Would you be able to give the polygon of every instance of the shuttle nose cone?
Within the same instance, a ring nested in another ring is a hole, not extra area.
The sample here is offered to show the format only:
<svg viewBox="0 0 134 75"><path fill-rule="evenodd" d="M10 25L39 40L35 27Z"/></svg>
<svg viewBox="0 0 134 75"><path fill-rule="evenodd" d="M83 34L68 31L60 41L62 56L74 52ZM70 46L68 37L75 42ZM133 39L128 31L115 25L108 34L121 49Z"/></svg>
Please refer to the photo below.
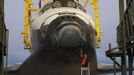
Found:
<svg viewBox="0 0 134 75"><path fill-rule="evenodd" d="M68 47L75 47L79 46L83 43L84 39L83 33L82 32L80 28L74 25L68 25L64 26L59 30L57 35L59 44L61 45L59 46Z"/></svg>

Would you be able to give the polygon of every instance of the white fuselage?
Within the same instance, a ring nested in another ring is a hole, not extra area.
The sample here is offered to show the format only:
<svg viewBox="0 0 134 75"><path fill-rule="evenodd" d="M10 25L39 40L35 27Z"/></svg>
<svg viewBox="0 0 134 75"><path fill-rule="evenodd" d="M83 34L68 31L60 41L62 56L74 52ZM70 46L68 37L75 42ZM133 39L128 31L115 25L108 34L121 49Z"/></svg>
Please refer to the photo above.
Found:
<svg viewBox="0 0 134 75"><path fill-rule="evenodd" d="M84 23L88 23L86 24L91 25L95 30L95 23L91 17L92 16L90 16L86 13L80 10L80 9L65 7L59 7L61 8L56 8L47 10L47 11L42 14L38 14L38 17L37 15L32 23L32 30L40 29L40 28L42 24L42 23L46 23L43 25L48 25L55 19L60 16L70 15L75 16L80 18L84 21L86 22ZM62 15L59 15L60 14Z"/></svg>

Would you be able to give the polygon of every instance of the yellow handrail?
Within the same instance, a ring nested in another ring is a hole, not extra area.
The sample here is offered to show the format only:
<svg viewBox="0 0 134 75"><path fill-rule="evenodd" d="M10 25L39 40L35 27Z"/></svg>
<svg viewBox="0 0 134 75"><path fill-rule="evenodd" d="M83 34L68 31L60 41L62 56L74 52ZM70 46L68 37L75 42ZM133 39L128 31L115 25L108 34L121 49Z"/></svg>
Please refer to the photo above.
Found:
<svg viewBox="0 0 134 75"><path fill-rule="evenodd" d="M31 44L32 40L31 37L31 33L28 31L31 31L30 23L31 23L30 19L30 15L32 11L39 11L39 8L31 8L32 3L33 4L32 0L25 0L25 13L24 26L24 31L22 33L24 39L25 49L30 49L31 48Z"/></svg>
<svg viewBox="0 0 134 75"><path fill-rule="evenodd" d="M98 4L98 0L93 0L89 3L94 6L94 13L95 17L96 29L96 34L97 32L96 39L96 47L100 47L100 44L101 40L100 42L101 38L101 30L99 17ZM84 6L82 7L86 8L89 2L89 0L84 0L85 2L84 1Z"/></svg>
<svg viewBox="0 0 134 75"><path fill-rule="evenodd" d="M101 38L101 29L100 24L99 15L98 4L98 0L93 0L89 3L93 5L94 5L94 13L95 17L96 29L97 34L96 37L96 47L100 47L100 44L101 40L100 42Z"/></svg>
<svg viewBox="0 0 134 75"><path fill-rule="evenodd" d="M24 31L22 33L24 40L25 48L31 48L31 44L29 38L29 31L30 17L30 7L32 3L32 1L30 0L25 0L25 13L24 26Z"/></svg>

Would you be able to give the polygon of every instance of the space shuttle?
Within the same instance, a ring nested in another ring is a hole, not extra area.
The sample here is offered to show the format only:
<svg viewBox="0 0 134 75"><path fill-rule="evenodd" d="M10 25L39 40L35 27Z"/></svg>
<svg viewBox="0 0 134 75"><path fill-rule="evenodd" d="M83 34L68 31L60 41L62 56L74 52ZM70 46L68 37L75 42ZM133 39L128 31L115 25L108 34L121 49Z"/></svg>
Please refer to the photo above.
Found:
<svg viewBox="0 0 134 75"><path fill-rule="evenodd" d="M32 38L32 51L30 56L21 64L7 67L7 75L82 75L82 68L86 68L88 75L96 75L99 73L98 71L96 54L95 47L95 38L96 34L95 23L93 19L90 15L87 14L85 10L81 4L79 4L77 0L53 0L53 1L46 4L43 7L38 14L33 20L31 24L32 34L31 32Z"/></svg>

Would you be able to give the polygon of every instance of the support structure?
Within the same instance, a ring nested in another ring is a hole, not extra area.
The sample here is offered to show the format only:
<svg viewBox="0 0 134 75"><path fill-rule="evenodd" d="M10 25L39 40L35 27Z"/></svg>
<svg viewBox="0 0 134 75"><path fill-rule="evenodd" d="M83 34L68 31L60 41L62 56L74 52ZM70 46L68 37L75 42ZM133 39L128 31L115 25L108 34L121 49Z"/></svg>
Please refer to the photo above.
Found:
<svg viewBox="0 0 134 75"><path fill-rule="evenodd" d="M4 75L4 56L8 55L7 54L7 36L8 38L7 33L8 35L7 31L8 32L5 25L4 20L4 0L0 0L0 75Z"/></svg>
<svg viewBox="0 0 134 75"><path fill-rule="evenodd" d="M94 13L95 17L96 29L96 48L99 48L100 47L101 37L101 31L100 22L99 15L99 11L98 6L99 8L98 4L98 0L92 0L90 4L94 5Z"/></svg>
<svg viewBox="0 0 134 75"><path fill-rule="evenodd" d="M22 33L24 39L25 49L31 49L31 41L32 43L31 36L31 31L30 33L31 29L30 27L31 21L30 16L31 18L31 13L34 11L38 11L41 9L38 9L41 8L41 0L39 1L39 8L34 8L31 7L32 3L33 4L32 0L25 0L25 13L24 26L24 31Z"/></svg>
<svg viewBox="0 0 134 75"><path fill-rule="evenodd" d="M126 42L125 44L126 40L125 41L126 37L125 28L124 15L124 0L122 1L123 0L119 0L119 5L120 19L120 23L122 24L119 24L123 26L122 27L123 35L122 33L123 38L123 42L121 43L123 43L123 47L118 50L122 51L121 62L121 68L122 72L121 70L122 75L127 75L126 64ZM117 33L118 33L118 32L117 31ZM117 34L117 36L118 36L118 35ZM117 39L118 39L118 38L117 37ZM119 37L119 39L120 39L120 38Z"/></svg>
<svg viewBox="0 0 134 75"><path fill-rule="evenodd" d="M134 66L134 61L133 63L134 59L134 0L126 0L127 9L125 13L125 19L129 18L128 19L127 21L126 19L126 26L124 27L128 28L126 30L128 37L126 37L126 41L127 40L126 42L128 44L126 45L128 54L128 64L130 69L129 70L129 75L133 75L132 72L132 66Z"/></svg>
<svg viewBox="0 0 134 75"><path fill-rule="evenodd" d="M100 48L101 36L101 31L100 22L99 15L99 11L98 6L99 8L98 4L98 0L91 0L90 4L93 5L94 13L95 17L96 29L96 48ZM85 0L84 6L82 7L86 8L89 2L89 0Z"/></svg>
<svg viewBox="0 0 134 75"><path fill-rule="evenodd" d="M121 68L121 71L122 75L127 75L127 65L126 67L127 63L125 62L128 62L128 65L129 75L133 75L132 73L133 69L134 53L134 13L133 15L134 9L134 0L126 0L126 9L124 13L124 1L120 0L119 1L120 17L120 23L118 27L117 28L117 36L118 50L115 51L114 49L109 49L106 53L107 57L110 57L113 61L115 63ZM120 63L119 65L117 61L113 59L115 57L120 57L121 59L121 66ZM126 58L128 55L128 61ZM111 51L112 50L114 51Z"/></svg>

